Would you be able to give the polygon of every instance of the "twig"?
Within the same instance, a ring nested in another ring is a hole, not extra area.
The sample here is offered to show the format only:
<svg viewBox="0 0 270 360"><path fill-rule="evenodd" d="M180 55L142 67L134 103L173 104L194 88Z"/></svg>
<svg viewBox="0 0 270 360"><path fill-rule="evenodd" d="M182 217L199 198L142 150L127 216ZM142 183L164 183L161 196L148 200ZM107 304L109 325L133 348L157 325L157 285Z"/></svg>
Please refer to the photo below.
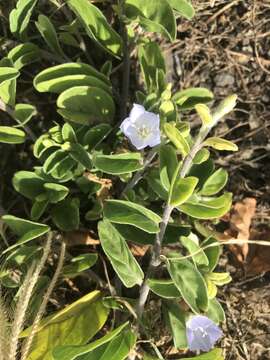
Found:
<svg viewBox="0 0 270 360"><path fill-rule="evenodd" d="M214 20L224 12L233 6L237 4L240 0L235 0L227 4L218 11L206 21L206 24L208 24Z"/></svg>

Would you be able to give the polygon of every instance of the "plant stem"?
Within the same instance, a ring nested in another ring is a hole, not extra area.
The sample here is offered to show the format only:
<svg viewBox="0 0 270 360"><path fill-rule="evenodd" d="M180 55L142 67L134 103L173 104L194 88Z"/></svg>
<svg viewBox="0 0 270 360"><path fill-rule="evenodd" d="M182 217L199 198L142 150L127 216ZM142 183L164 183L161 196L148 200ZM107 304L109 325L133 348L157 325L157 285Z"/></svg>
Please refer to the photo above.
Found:
<svg viewBox="0 0 270 360"><path fill-rule="evenodd" d="M147 283L148 279L154 274L157 268L161 264L160 256L161 252L162 244L167 226L172 212L174 207L168 204L167 204L164 210L159 233L157 233L153 250L149 265L142 285L140 291L140 293L136 308L136 312L139 320L141 319L144 309L149 293L150 289ZM201 148L204 140L208 134L211 128L202 127L189 153L184 160L179 176L182 178L184 178L191 168L193 159L196 154Z"/></svg>
<svg viewBox="0 0 270 360"><path fill-rule="evenodd" d="M129 49L128 36L126 26L124 22L125 6L125 0L119 0L120 19L120 23L121 31L123 42L123 65L122 84L122 88L120 114L120 119L123 120L127 115L127 110L128 94L129 90L130 74L130 53Z"/></svg>
<svg viewBox="0 0 270 360"><path fill-rule="evenodd" d="M139 181L142 177L146 168L148 167L156 155L157 153L156 147L152 148L146 157L144 161L143 168L140 170L136 172L136 173L128 183L122 192L121 197L135 186Z"/></svg>

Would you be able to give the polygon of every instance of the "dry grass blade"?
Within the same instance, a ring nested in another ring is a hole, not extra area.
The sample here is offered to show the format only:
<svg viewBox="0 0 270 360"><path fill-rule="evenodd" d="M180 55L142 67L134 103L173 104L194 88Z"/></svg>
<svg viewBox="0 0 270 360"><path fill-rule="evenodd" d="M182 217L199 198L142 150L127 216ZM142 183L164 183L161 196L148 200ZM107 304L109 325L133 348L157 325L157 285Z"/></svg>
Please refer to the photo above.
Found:
<svg viewBox="0 0 270 360"><path fill-rule="evenodd" d="M4 356L8 353L8 347L9 345L8 340L9 328L9 324L7 312L6 308L2 299L0 299L0 358L1 360L3 359L4 360Z"/></svg>
<svg viewBox="0 0 270 360"><path fill-rule="evenodd" d="M48 288L43 298L43 300L36 316L33 323L31 332L26 341L23 347L22 351L21 360L26 360L30 350L35 334L37 331L40 321L42 318L44 314L49 300L53 290L56 284L62 269L64 262L66 247L65 243L63 241L61 245L61 250L56 270Z"/></svg>
<svg viewBox="0 0 270 360"><path fill-rule="evenodd" d="M39 276L45 264L50 251L52 239L52 235L53 234L49 233L44 249L42 257L40 261L37 265L34 262L31 266L28 271L20 291L19 299L15 310L13 323L11 325L11 332L9 342L9 350L6 359L9 360L17 360L17 352L19 344L19 336L23 328L26 314L29 303L35 286L37 282Z"/></svg>

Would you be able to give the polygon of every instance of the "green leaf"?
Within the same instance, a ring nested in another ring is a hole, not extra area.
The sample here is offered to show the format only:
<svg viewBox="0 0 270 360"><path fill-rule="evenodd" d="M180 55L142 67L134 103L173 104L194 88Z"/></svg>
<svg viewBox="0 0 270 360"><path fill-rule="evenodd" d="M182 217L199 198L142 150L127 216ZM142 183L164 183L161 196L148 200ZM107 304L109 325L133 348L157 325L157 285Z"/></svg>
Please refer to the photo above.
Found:
<svg viewBox="0 0 270 360"><path fill-rule="evenodd" d="M155 168L153 168L149 170L145 178L147 182L149 187L162 199L165 201L167 201L168 197L168 193L161 182L159 169Z"/></svg>
<svg viewBox="0 0 270 360"><path fill-rule="evenodd" d="M72 143L77 143L77 139L76 134L73 128L70 124L66 123L65 123L62 128L62 136L63 140Z"/></svg>
<svg viewBox="0 0 270 360"><path fill-rule="evenodd" d="M0 126L0 143L15 144L20 144L24 142L25 140L26 134L22 130L15 128L7 126Z"/></svg>
<svg viewBox="0 0 270 360"><path fill-rule="evenodd" d="M214 272L210 272L212 273L207 273L207 279L211 280L214 284L218 286L222 286L231 282L233 280L228 272L220 272L222 273Z"/></svg>
<svg viewBox="0 0 270 360"><path fill-rule="evenodd" d="M42 216L46 209L48 205L48 200L46 199L42 201L35 201L32 206L31 211L31 219L35 221L39 220L41 216Z"/></svg>
<svg viewBox="0 0 270 360"><path fill-rule="evenodd" d="M112 340L111 340L109 344L105 344L84 355L79 357L80 360L105 360L114 358L118 360L122 360L126 359L130 351L133 347L136 341L136 336L131 330L127 329L128 330L124 331Z"/></svg>
<svg viewBox="0 0 270 360"><path fill-rule="evenodd" d="M190 236L190 237L181 236L183 237L180 237L180 240L182 244L188 251L190 255L191 255L194 262L196 264L200 266L208 266L209 262L207 257L203 250L202 249L203 246L202 245L200 246L198 242L195 241L194 237Z"/></svg>
<svg viewBox="0 0 270 360"><path fill-rule="evenodd" d="M14 117L18 123L22 126L26 125L31 119L33 116L37 114L36 109L33 105L28 104L18 103L15 107Z"/></svg>
<svg viewBox="0 0 270 360"><path fill-rule="evenodd" d="M89 125L94 123L105 122L111 122L113 119L115 110L115 106L112 97L102 89L96 87L84 86L75 86L69 89L68 89L61 93L57 100L58 112L62 116L70 121L84 125Z"/></svg>
<svg viewBox="0 0 270 360"><path fill-rule="evenodd" d="M20 193L29 199L33 200L38 196L43 193L44 193L44 188L43 186L45 182L45 180L40 177L33 172L27 171L20 171L15 173L12 180L13 185L16 191Z"/></svg>
<svg viewBox="0 0 270 360"><path fill-rule="evenodd" d="M25 66L30 64L40 59L40 51L39 47L32 43L28 42L22 44L20 44L10 50L8 54L8 58L11 59L12 62L15 68L19 70Z"/></svg>
<svg viewBox="0 0 270 360"><path fill-rule="evenodd" d="M23 40L25 39L26 35L27 26L28 26L33 10L37 2L37 0L18 0L16 4L16 8L13 9L10 13L9 17L10 27L10 31L15 35Z"/></svg>
<svg viewBox="0 0 270 360"><path fill-rule="evenodd" d="M75 160L68 155L65 157L57 163L53 171L52 170L51 176L59 181L61 180L61 182L69 181L74 176L73 171L72 173L74 166L75 168L77 164Z"/></svg>
<svg viewBox="0 0 270 360"><path fill-rule="evenodd" d="M150 92L158 90L157 77L157 71L160 70L166 72L165 61L162 55L160 48L158 44L154 42L149 42L138 47L138 56L140 64L141 69L148 92Z"/></svg>
<svg viewBox="0 0 270 360"><path fill-rule="evenodd" d="M0 84L2 85L3 82L10 80L15 79L20 75L19 71L15 68L5 66L1 66L0 69Z"/></svg>
<svg viewBox="0 0 270 360"><path fill-rule="evenodd" d="M191 169L188 174L190 176L194 176L198 178L199 179L198 188L202 187L205 182L213 172L214 170L214 163L212 159L209 159L199 164L196 164L192 165Z"/></svg>
<svg viewBox="0 0 270 360"><path fill-rule="evenodd" d="M87 64L83 63L66 63L59 65L55 66L45 69L35 76L33 83L36 89L40 92L52 92L59 93L70 88L74 86L83 85L90 85L95 87L99 87L111 94L111 85L109 80L103 74L98 71L93 67Z"/></svg>
<svg viewBox="0 0 270 360"><path fill-rule="evenodd" d="M222 118L229 113L235 108L237 99L237 95L235 94L227 96L222 102L221 100L220 104L214 109L212 116L215 124Z"/></svg>
<svg viewBox="0 0 270 360"><path fill-rule="evenodd" d="M19 75L19 74L18 70L13 68L13 62L8 58L2 58L0 61L0 74L2 74L2 77L3 81L0 81L1 82L0 89L0 97L4 103L9 105L12 107L16 106L15 105L16 95L16 86L17 82L16 79ZM13 78L9 80L5 80L5 79L7 75L5 70L2 71L3 68L8 68L8 76ZM15 69L16 71L16 75L11 75L10 70L11 67L13 73Z"/></svg>
<svg viewBox="0 0 270 360"><path fill-rule="evenodd" d="M40 247L36 246L32 246L22 245L22 246L16 249L8 255L5 261L5 265L13 265L20 266L22 270L24 266L28 264L31 259L35 254L35 257L40 249Z"/></svg>
<svg viewBox="0 0 270 360"><path fill-rule="evenodd" d="M87 254L82 254L71 259L70 264L63 267L62 276L71 278L75 277L81 273L82 272L92 267L96 262L98 258L98 254L86 253Z"/></svg>
<svg viewBox="0 0 270 360"><path fill-rule="evenodd" d="M209 146L217 150L226 151L236 151L238 150L238 146L232 142L228 140L216 137L211 137L207 139L203 142L204 146Z"/></svg>
<svg viewBox="0 0 270 360"><path fill-rule="evenodd" d="M54 171L61 161L62 161L67 157L69 156L66 150L59 149L59 150L54 151L46 160L43 166L43 169L46 174L50 174Z"/></svg>
<svg viewBox="0 0 270 360"><path fill-rule="evenodd" d="M122 54L122 40L120 36L113 30L102 13L97 7L92 4L87 0L68 0L67 3L71 9L77 16L80 22L81 22L90 38L94 40L106 50L117 57L120 57Z"/></svg>
<svg viewBox="0 0 270 360"><path fill-rule="evenodd" d="M88 146L88 150L90 151L94 149L97 145L101 143L110 132L113 128L108 124L100 124L93 127L86 132L83 138L83 144L84 146Z"/></svg>
<svg viewBox="0 0 270 360"><path fill-rule="evenodd" d="M92 167L92 161L91 161L89 153L87 152L81 144L77 143L73 143L71 144L70 145L70 153L71 157L87 169L90 170Z"/></svg>
<svg viewBox="0 0 270 360"><path fill-rule="evenodd" d="M200 273L191 262L185 259L174 259L175 256L179 257L179 255L174 253L170 258L167 258L167 268L171 277L182 296L185 301L195 313L199 313L202 311L206 311L208 307L208 297L206 284L201 274Z"/></svg>
<svg viewBox="0 0 270 360"><path fill-rule="evenodd" d="M47 198L50 203L56 203L62 200L67 196L69 192L69 188L66 187L62 185L54 183L45 183L44 186L44 188L46 192L46 196Z"/></svg>
<svg viewBox="0 0 270 360"><path fill-rule="evenodd" d="M190 20L191 19L192 19L195 14L195 11L190 1L186 0L167 0L174 10L179 13L184 17Z"/></svg>
<svg viewBox="0 0 270 360"><path fill-rule="evenodd" d="M195 218L202 219L212 219L221 217L227 213L230 210L232 201L232 193L226 193L218 198L210 198L209 200L193 201L187 202L179 207L180 211L184 212L186 214Z"/></svg>
<svg viewBox="0 0 270 360"><path fill-rule="evenodd" d="M79 359L83 358L79 355L83 355L88 353L94 350L111 341L115 338L127 327L128 323L129 322L126 322L107 334L101 338L89 344L82 346L60 346L56 347L53 351L53 359L56 360L70 360Z"/></svg>
<svg viewBox="0 0 270 360"><path fill-rule="evenodd" d="M176 152L174 148L172 146L168 145L161 145L159 149L160 167L160 179L163 186L166 190L169 190L173 179L173 177L178 166L178 162Z"/></svg>
<svg viewBox="0 0 270 360"><path fill-rule="evenodd" d="M184 90L180 91L175 94L174 93L173 99L178 106L183 110L194 108L195 105L201 103L206 103L210 102L213 98L214 96L212 92L207 89L203 88L191 88Z"/></svg>
<svg viewBox="0 0 270 360"><path fill-rule="evenodd" d="M50 227L44 224L42 224L23 219L12 215L5 215L0 219L6 224L7 224L16 235L19 236L19 240L13 245L8 248L4 251L1 253L3 254L20 245L30 241L43 235L50 231Z"/></svg>
<svg viewBox="0 0 270 360"><path fill-rule="evenodd" d="M162 101L160 106L159 108L159 112L161 117L161 121L168 121L166 122L176 121L177 119L177 115L176 108L174 104L171 100L165 100L167 101Z"/></svg>
<svg viewBox="0 0 270 360"><path fill-rule="evenodd" d="M176 21L172 9L167 0L150 0L146 1L142 0L126 0L125 4L126 6L126 16L131 19L138 21L143 28L147 31L160 33L165 36L171 41L175 40L176 36Z"/></svg>
<svg viewBox="0 0 270 360"><path fill-rule="evenodd" d="M172 280L156 279L149 279L148 278L147 283L153 293L163 298L168 299L180 298L182 296L181 295L177 288Z"/></svg>
<svg viewBox="0 0 270 360"><path fill-rule="evenodd" d="M208 127L212 125L214 121L210 110L207 105L203 104L197 104L196 106L195 104L195 109L201 120L203 125L207 127Z"/></svg>
<svg viewBox="0 0 270 360"><path fill-rule="evenodd" d="M52 360L52 351L57 347L67 345L84 345L102 328L108 316L108 309L103 305L100 292L98 291L93 291L54 314L42 319L39 325L36 336L35 336L28 359L35 360ZM21 333L22 338L30 335L31 327Z"/></svg>
<svg viewBox="0 0 270 360"><path fill-rule="evenodd" d="M96 168L101 171L105 173L116 175L124 174L133 172L139 170L143 168L143 161L142 157L140 153L122 153L124 154L108 155L95 155L93 159L93 163Z"/></svg>
<svg viewBox="0 0 270 360"><path fill-rule="evenodd" d="M174 179L172 182L169 194L169 201L168 199L169 204L176 207L186 202L190 197L193 193L196 187L198 182L198 178L194 177L190 177L182 178L179 177L178 170L175 175Z"/></svg>
<svg viewBox="0 0 270 360"><path fill-rule="evenodd" d="M47 16L40 14L36 23L37 28L42 36L46 43L52 51L54 53L60 56L65 58L65 56L61 47L59 43L56 31L53 24Z"/></svg>
<svg viewBox="0 0 270 360"><path fill-rule="evenodd" d="M209 307L207 312L206 315L208 317L213 321L218 324L225 321L225 314L223 309L218 300L214 298L209 300Z"/></svg>
<svg viewBox="0 0 270 360"><path fill-rule="evenodd" d="M203 241L201 245L202 247L206 247L209 245L216 244L216 246L212 246L205 249L204 252L208 259L209 263L208 267L209 269L209 271L213 271L217 265L221 254L221 247L219 243L215 238L211 237L210 237Z"/></svg>
<svg viewBox="0 0 270 360"><path fill-rule="evenodd" d="M122 224L115 224L115 226L120 233L127 241L131 241L137 244L154 245L155 239L155 234L146 233L146 232L138 228L128 225ZM188 236L190 232L190 226L186 225L179 226L171 225L169 224L166 229L163 241L164 244L168 244L177 243L180 236Z"/></svg>
<svg viewBox="0 0 270 360"><path fill-rule="evenodd" d="M112 95L111 87L98 78L97 77L81 74L76 74L70 75L63 76L45 81L38 84L39 92L50 92L59 94L66 90L76 86L87 86L92 87L99 88L105 92L110 96Z"/></svg>
<svg viewBox="0 0 270 360"><path fill-rule="evenodd" d="M192 162L194 163L192 164L198 164L196 165L202 164L202 163L207 161L209 159L210 153L208 149L203 148L199 150L194 157Z"/></svg>
<svg viewBox="0 0 270 360"><path fill-rule="evenodd" d="M104 217L114 223L132 225L149 233L157 233L159 230L159 223L161 222L161 218L156 214L152 211L139 204L127 201L121 200L106 200L104 208Z"/></svg>
<svg viewBox="0 0 270 360"><path fill-rule="evenodd" d="M102 247L105 253L109 259L115 271L125 286L129 288L135 285L141 285L144 277L144 274L136 260L132 254L125 240L116 229L109 221L105 219L105 220L98 222L98 231Z"/></svg>
<svg viewBox="0 0 270 360"><path fill-rule="evenodd" d="M52 219L56 226L60 229L64 231L69 231L77 229L79 226L80 218L79 211L79 207L77 203L76 199L66 199L56 204L56 206L52 209L51 213Z"/></svg>
<svg viewBox="0 0 270 360"><path fill-rule="evenodd" d="M217 193L224 188L228 180L228 175L227 171L221 168L216 171L207 179L199 193L202 195L207 195L207 196L216 194Z"/></svg>
<svg viewBox="0 0 270 360"><path fill-rule="evenodd" d="M168 326L169 327L173 338L174 346L175 348L182 349L187 347L186 324L185 314L177 303L172 301L168 301L163 303L163 309L165 316L166 322Z"/></svg>
<svg viewBox="0 0 270 360"><path fill-rule="evenodd" d="M188 143L181 133L176 127L169 123L166 123L164 126L165 133L166 135L169 139L175 146L178 150L179 149L184 157L189 153L190 149L190 148Z"/></svg>
<svg viewBox="0 0 270 360"><path fill-rule="evenodd" d="M185 358L185 360L224 360L224 357L222 355L222 349L220 349L216 348L205 354L200 355L190 358Z"/></svg>

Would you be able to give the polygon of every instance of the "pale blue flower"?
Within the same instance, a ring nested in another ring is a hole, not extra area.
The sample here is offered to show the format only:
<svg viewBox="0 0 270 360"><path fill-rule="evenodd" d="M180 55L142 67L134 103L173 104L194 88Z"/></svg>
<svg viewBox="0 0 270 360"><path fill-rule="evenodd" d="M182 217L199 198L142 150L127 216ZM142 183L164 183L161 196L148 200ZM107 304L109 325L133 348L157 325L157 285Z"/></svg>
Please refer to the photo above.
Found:
<svg viewBox="0 0 270 360"><path fill-rule="evenodd" d="M159 127L160 123L159 115L146 111L142 105L134 104L128 118L123 121L120 127L121 130L125 135L138 150L140 150L148 146L153 147L160 144L160 131Z"/></svg>
<svg viewBox="0 0 270 360"><path fill-rule="evenodd" d="M222 336L222 332L220 328L211 320L207 316L197 315L191 317L186 324L186 331L188 343L188 348L192 351L199 353L201 351L209 352L214 346L217 340Z"/></svg>

